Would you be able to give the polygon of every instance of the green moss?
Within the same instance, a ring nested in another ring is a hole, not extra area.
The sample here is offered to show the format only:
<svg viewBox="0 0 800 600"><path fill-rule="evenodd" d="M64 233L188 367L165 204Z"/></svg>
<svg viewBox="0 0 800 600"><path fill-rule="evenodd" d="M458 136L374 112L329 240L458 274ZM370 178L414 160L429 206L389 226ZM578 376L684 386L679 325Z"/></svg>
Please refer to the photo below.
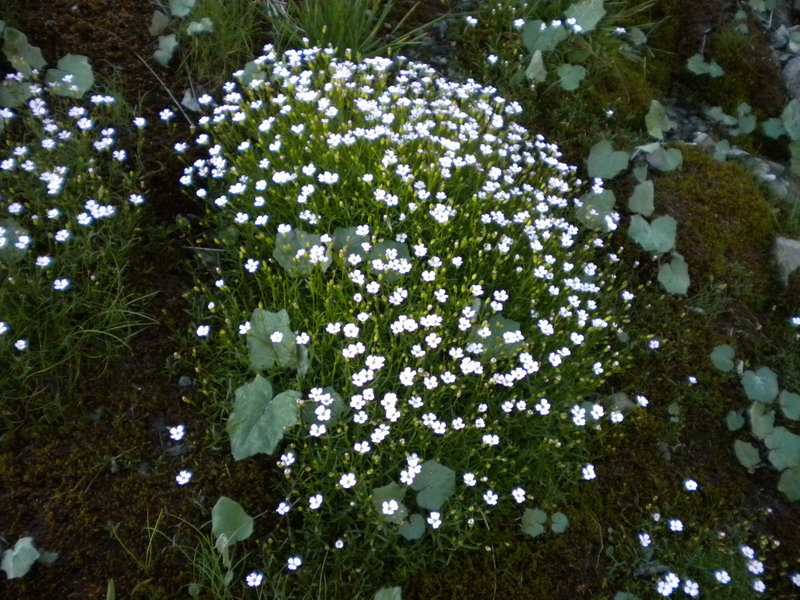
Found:
<svg viewBox="0 0 800 600"><path fill-rule="evenodd" d="M714 282L726 285L739 300L757 303L772 289L774 279L770 259L770 249L774 232L774 223L770 204L754 179L744 166L733 162L719 163L702 150L689 146L681 146L685 159L682 169L659 178L656 184L656 210L673 215L678 221L677 251L684 255L689 265L695 291L705 284Z"/></svg>

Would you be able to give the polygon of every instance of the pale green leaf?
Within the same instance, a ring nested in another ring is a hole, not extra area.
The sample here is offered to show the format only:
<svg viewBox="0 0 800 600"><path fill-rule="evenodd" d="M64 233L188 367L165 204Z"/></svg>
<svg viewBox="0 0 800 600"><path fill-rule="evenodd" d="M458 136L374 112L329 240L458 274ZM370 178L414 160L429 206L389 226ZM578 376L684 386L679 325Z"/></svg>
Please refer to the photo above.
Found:
<svg viewBox="0 0 800 600"><path fill-rule="evenodd" d="M394 241L385 241L374 244L368 255L367 261L374 274L382 273L384 281L388 283L394 283L400 280L404 275L392 270L383 270L376 268L382 264L385 266L392 258L401 259L410 259L410 252L407 244Z"/></svg>
<svg viewBox="0 0 800 600"><path fill-rule="evenodd" d="M6 27L4 33L4 39L3 52L15 71L22 73L25 77L30 77L34 69L41 70L46 64L46 63L39 48L28 43L26 35L17 29L10 27Z"/></svg>
<svg viewBox="0 0 800 600"><path fill-rule="evenodd" d="M729 431L737 431L743 427L745 423L745 419L739 411L730 411L726 417L726 421L727 427Z"/></svg>
<svg viewBox="0 0 800 600"><path fill-rule="evenodd" d="M800 420L800 395L783 390L779 396L779 402L784 415L791 420Z"/></svg>
<svg viewBox="0 0 800 600"><path fill-rule="evenodd" d="M0 569L4 570L9 580L21 577L27 574L40 555L39 551L33 546L33 537L24 537L18 539L13 549L9 549L4 552L0 564Z"/></svg>
<svg viewBox="0 0 800 600"><path fill-rule="evenodd" d="M332 263L328 246L322 242L319 234L308 233L301 229L294 229L287 233L277 233L275 239L275 248L273 252L273 257L292 277L309 275L318 268L325 272ZM324 248L323 258L321 262L311 263L311 251L314 246Z"/></svg>
<svg viewBox="0 0 800 600"><path fill-rule="evenodd" d="M413 490L418 491L416 500L418 505L431 511L439 511L448 498L455 492L455 471L439 463L435 460L429 460L422 463L420 472L416 476L411 486Z"/></svg>
<svg viewBox="0 0 800 600"><path fill-rule="evenodd" d="M715 367L719 370L725 372L731 372L734 368L733 359L735 355L735 349L728 344L716 346L710 354L710 358Z"/></svg>
<svg viewBox="0 0 800 600"><path fill-rule="evenodd" d="M251 367L257 370L268 370L276 366L280 368L296 368L298 364L298 356L295 336L290 327L290 320L285 308L276 313L256 308L251 315L250 319L251 327L247 334L247 344ZM280 338L277 342L272 340Z"/></svg>
<svg viewBox="0 0 800 600"><path fill-rule="evenodd" d="M573 91L578 88L583 80L586 76L586 68L580 65L563 64L556 70L559 77L559 82L562 88L567 91Z"/></svg>
<svg viewBox="0 0 800 600"><path fill-rule="evenodd" d="M709 66L707 62L706 64L703 55L698 53L691 56L687 61L687 69L691 72L695 74L700 75L708 74L709 70Z"/></svg>
<svg viewBox="0 0 800 600"><path fill-rule="evenodd" d="M224 536L224 546L229 546L237 542L249 538L253 531L253 518L247 515L242 506L235 501L225 496L221 496L212 509L212 535L219 540Z"/></svg>
<svg viewBox="0 0 800 600"><path fill-rule="evenodd" d="M402 600L402 591L401 587L384 587L377 591L374 596L373 600Z"/></svg>
<svg viewBox="0 0 800 600"><path fill-rule="evenodd" d="M603 231L610 231L609 220L616 221L617 214L614 210L616 199L612 190L608 189L604 189L600 194L590 192L581 198L582 206L577 209L577 217L584 225L592 229Z"/></svg>
<svg viewBox="0 0 800 600"><path fill-rule="evenodd" d="M405 506L402 502L407 488L393 482L389 484L373 490L372 497L373 505L378 515L387 522L394 523L400 525L406 519L408 512ZM393 514L388 515L383 512L383 503L392 501L396 501L399 507Z"/></svg>
<svg viewBox="0 0 800 600"><path fill-rule="evenodd" d="M751 133L756 129L757 123L757 118L752 112L752 107L746 103L742 103L737 107L738 127L741 133L746 135Z"/></svg>
<svg viewBox="0 0 800 600"><path fill-rule="evenodd" d="M673 171L681 166L683 162L682 153L676 148L672 148L666 149L661 147L646 155L648 164L663 172Z"/></svg>
<svg viewBox="0 0 800 600"><path fill-rule="evenodd" d="M161 11L155 10L151 18L151 23L148 30L151 36L159 36L169 24L169 17Z"/></svg>
<svg viewBox="0 0 800 600"><path fill-rule="evenodd" d="M564 514L560 512L556 512L551 515L551 529L554 533L559 534L564 533L569 525L569 521L568 517Z"/></svg>
<svg viewBox="0 0 800 600"><path fill-rule="evenodd" d="M527 21L523 29L522 36L523 43L532 55L538 50L543 53L554 50L561 42L567 38L567 32L563 25L554 26L547 26L541 20Z"/></svg>
<svg viewBox="0 0 800 600"><path fill-rule="evenodd" d="M623 171L628 167L629 158L629 154L623 151L614 151L610 140L601 140L591 148L587 163L588 173L591 178L599 177L605 179L612 179Z"/></svg>
<svg viewBox="0 0 800 600"><path fill-rule="evenodd" d="M405 522L400 526L399 531L401 535L410 541L419 539L425 534L425 519L420 515L415 513L410 516L408 521Z"/></svg>
<svg viewBox="0 0 800 600"><path fill-rule="evenodd" d="M178 42L175 34L170 34L165 36L159 36L158 45L158 49L154 52L153 57L158 63L164 67L167 67L175 52L178 46Z"/></svg>
<svg viewBox="0 0 800 600"><path fill-rule="evenodd" d="M545 529L544 525L547 519L547 514L539 508L532 509L526 508L523 514L521 526L522 531L534 538L544 533Z"/></svg>
<svg viewBox="0 0 800 600"><path fill-rule="evenodd" d="M214 28L213 23L210 18L204 17L199 21L193 21L188 24L186 28L187 34L196 36L205 33L209 33L213 32Z"/></svg>
<svg viewBox="0 0 800 600"><path fill-rule="evenodd" d="M751 443L738 440L734 441L734 448L736 456L740 463L746 468L752 468L758 465L760 461L758 450Z"/></svg>
<svg viewBox="0 0 800 600"><path fill-rule="evenodd" d="M526 70L526 75L530 81L545 82L547 75L547 71L544 64L542 51L537 49L533 54L530 62Z"/></svg>
<svg viewBox="0 0 800 600"><path fill-rule="evenodd" d="M674 248L677 229L677 222L673 217L666 215L657 218L650 223L639 215L634 215L631 220L628 235L641 246L644 251L660 254L666 253Z"/></svg>
<svg viewBox="0 0 800 600"><path fill-rule="evenodd" d="M520 330L520 322L507 319L496 313L486 322L477 323L473 328L468 339L468 344L477 342L484 344L484 351L478 357L484 361L491 361L492 359L509 358L516 356L524 345L524 340L511 343L506 343L503 337L503 333L512 333ZM487 325L491 334L485 338L478 335L478 331Z"/></svg>
<svg viewBox="0 0 800 600"><path fill-rule="evenodd" d="M14 108L24 104L27 100L33 96L30 82L26 81L18 82L11 79L0 81L0 107L10 108ZM7 120L3 117L2 122Z"/></svg>
<svg viewBox="0 0 800 600"><path fill-rule="evenodd" d="M50 93L72 98L80 98L94 85L94 76L90 65L86 56L67 54L58 61L57 68L47 70L45 78L46 83L51 84ZM66 77L70 81L65 81Z"/></svg>
<svg viewBox="0 0 800 600"><path fill-rule="evenodd" d="M782 119L775 117L767 120L762 123L762 130L766 136L771 138L776 139L783 135L788 133Z"/></svg>
<svg viewBox="0 0 800 600"><path fill-rule="evenodd" d="M764 404L760 402L753 402L749 410L751 432L759 439L764 439L774 431L774 420L775 416L773 411L767 411Z"/></svg>
<svg viewBox="0 0 800 600"><path fill-rule="evenodd" d="M728 154L731 150L731 145L727 138L716 143L714 150L713 158L719 162L725 162Z"/></svg>
<svg viewBox="0 0 800 600"><path fill-rule="evenodd" d="M686 295L691 283L688 269L688 265L681 255L673 252L673 259L668 263L662 264L659 269L658 276L658 280L667 293L678 295Z"/></svg>
<svg viewBox="0 0 800 600"><path fill-rule="evenodd" d="M748 370L741 376L741 382L749 399L765 403L772 403L778 395L779 391L777 376L772 370L764 366L755 371Z"/></svg>
<svg viewBox="0 0 800 600"><path fill-rule="evenodd" d="M712 60L708 67L708 73L711 78L718 78L724 76L725 72L719 64Z"/></svg>
<svg viewBox="0 0 800 600"><path fill-rule="evenodd" d="M195 6L195 0L170 0L169 8L172 15L176 17L184 17L188 15Z"/></svg>
<svg viewBox="0 0 800 600"><path fill-rule="evenodd" d="M671 130L675 127L675 123L669 119L663 106L654 98L651 102L649 111L645 118L646 125L648 133L653 137L659 140L664 140L664 132Z"/></svg>
<svg viewBox="0 0 800 600"><path fill-rule="evenodd" d="M242 460L250 456L260 453L272 454L282 439L285 431L296 424L298 420L298 410L297 401L302 395L296 391L284 392L273 398L271 383L258 374L254 380L236 389L233 410L228 419L226 429L231 441L231 449L235 460Z"/></svg>
<svg viewBox="0 0 800 600"><path fill-rule="evenodd" d="M778 489L792 502L800 500L800 467L793 467L783 472L778 484Z"/></svg>
<svg viewBox="0 0 800 600"><path fill-rule="evenodd" d="M648 217L654 212L654 183L650 180L646 180L636 185L628 203L630 211Z"/></svg>
<svg viewBox="0 0 800 600"><path fill-rule="evenodd" d="M648 170L647 164L641 163L643 164L637 164L632 170L633 175L635 179L638 183L642 183L647 180ZM648 214L644 216L649 216Z"/></svg>
<svg viewBox="0 0 800 600"><path fill-rule="evenodd" d="M800 100L796 99L792 99L785 107L781 116L782 122L786 132L793 141L800 141Z"/></svg>
<svg viewBox="0 0 800 600"><path fill-rule="evenodd" d="M784 427L777 427L768 435L764 439L765 444L770 450L768 457L773 466L778 470L782 470L787 468L800 466L800 436L793 433Z"/></svg>
<svg viewBox="0 0 800 600"><path fill-rule="evenodd" d="M587 33L593 31L606 13L604 6L604 0L580 0L571 5L565 12L566 18L575 18L583 33Z"/></svg>

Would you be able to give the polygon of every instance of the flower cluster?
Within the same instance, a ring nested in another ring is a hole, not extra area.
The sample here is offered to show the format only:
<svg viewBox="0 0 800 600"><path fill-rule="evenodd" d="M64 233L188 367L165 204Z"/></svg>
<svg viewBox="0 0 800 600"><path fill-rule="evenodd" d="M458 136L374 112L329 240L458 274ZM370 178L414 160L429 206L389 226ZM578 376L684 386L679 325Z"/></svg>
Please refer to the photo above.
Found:
<svg viewBox="0 0 800 600"><path fill-rule="evenodd" d="M243 344L299 348L324 361L323 368L297 374L302 423L286 432L293 446L278 462L292 485L276 513L351 514L353 523L392 522L407 528L419 516L422 531L455 533L476 512L507 502L524 503L539 471L548 469L565 439L581 447L589 432L623 422L623 412L596 399L597 388L620 367L613 341L620 324L616 313L633 295L619 287L614 273L620 258L599 233L583 229L573 218L582 184L554 146L513 122L521 107L498 96L494 88L447 81L425 65L398 59L337 60L332 51L313 48L279 55L268 45L253 71L238 72L219 103L207 96L196 147L202 155L186 167L180 182L208 204L206 220L210 230L231 232L213 240L224 251L213 281L200 287L201 325L195 330L205 345L230 344L230 352L240 356ZM288 310L296 335L274 331L256 341L248 314L259 304ZM448 493L449 502L416 498L422 514L398 491L373 504L377 490L419 490L420 480L462 478ZM576 481L596 478L594 465L575 459L570 466ZM525 477L507 457L534 465ZM331 540L348 533L332 529Z"/></svg>

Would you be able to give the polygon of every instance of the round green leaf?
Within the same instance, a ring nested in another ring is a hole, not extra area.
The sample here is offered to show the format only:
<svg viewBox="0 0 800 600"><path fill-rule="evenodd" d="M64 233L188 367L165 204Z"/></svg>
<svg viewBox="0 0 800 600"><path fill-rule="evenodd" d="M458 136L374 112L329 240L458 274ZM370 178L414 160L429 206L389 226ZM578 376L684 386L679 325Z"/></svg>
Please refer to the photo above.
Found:
<svg viewBox="0 0 800 600"><path fill-rule="evenodd" d="M235 393L236 399L226 427L231 443L231 449L235 460L241 460L258 453L272 454L282 439L285 431L296 424L298 419L297 401L302 395L296 391L285 391L272 399L272 384L258 374L254 380L238 388Z"/></svg>
<svg viewBox="0 0 800 600"><path fill-rule="evenodd" d="M229 546L237 542L247 539L253 533L253 518L247 515L243 508L235 501L222 495L212 509L212 533L218 540L224 535L225 545Z"/></svg>
<svg viewBox="0 0 800 600"><path fill-rule="evenodd" d="M184 17L188 15L195 6L195 0L170 0L169 8L172 15L178 17Z"/></svg>
<svg viewBox="0 0 800 600"><path fill-rule="evenodd" d="M536 508L537 509L525 509L523 514L521 527L523 531L532 537L536 537L543 534L545 530L544 524L546 523L547 518L547 514L540 509Z"/></svg>
<svg viewBox="0 0 800 600"><path fill-rule="evenodd" d="M740 463L746 468L752 468L758 465L760 461L758 450L750 443L739 440L734 441L734 447L735 453Z"/></svg>
<svg viewBox="0 0 800 600"><path fill-rule="evenodd" d="M29 44L26 35L17 29L10 27L6 27L4 31L4 38L3 51L6 57L14 69L27 77L31 76L34 69L41 70L46 64L46 63L39 48Z"/></svg>
<svg viewBox="0 0 800 600"><path fill-rule="evenodd" d="M690 280L687 263L681 257L676 255L670 263L664 264L659 268L658 279L663 288L670 294L685 295L688 291L690 284Z"/></svg>
<svg viewBox="0 0 800 600"><path fill-rule="evenodd" d="M382 263L384 265L393 259L410 259L410 252L407 244L394 241L383 241L375 244L370 251L367 258L368 263L371 269L375 273L382 273L384 281L388 283L394 283L400 280L403 274L393 270L382 270L375 268Z"/></svg>
<svg viewBox="0 0 800 600"><path fill-rule="evenodd" d="M784 415L791 420L800 420L800 395L783 390L779 396L779 402Z"/></svg>
<svg viewBox="0 0 800 600"><path fill-rule="evenodd" d="M800 140L800 100L796 99L792 99L785 107L782 114L781 119L786 132L793 141L797 141Z"/></svg>
<svg viewBox="0 0 800 600"><path fill-rule="evenodd" d="M710 358L715 367L719 370L725 372L731 372L734 368L733 359L735 355L735 349L728 344L716 346L710 354Z"/></svg>
<svg viewBox="0 0 800 600"><path fill-rule="evenodd" d="M770 451L768 456L770 461L776 469L782 470L787 468L800 466L800 437L783 427L777 427L763 439Z"/></svg>
<svg viewBox="0 0 800 600"><path fill-rule="evenodd" d="M605 189L599 194L592 192L585 195L581 198L582 206L577 209L577 218L586 226L592 229L603 231L610 231L609 221L616 221L618 217L614 209L616 199L612 190Z"/></svg>
<svg viewBox="0 0 800 600"><path fill-rule="evenodd" d="M161 11L155 10L152 15L151 22L148 32L153 36L159 36L169 24L169 17Z"/></svg>
<svg viewBox="0 0 800 600"><path fill-rule="evenodd" d="M654 212L654 183L650 180L642 182L635 186L634 190L629 200L628 206L630 211L648 217Z"/></svg>
<svg viewBox="0 0 800 600"><path fill-rule="evenodd" d="M203 17L200 21L193 21L187 25L186 30L187 34L195 36L200 34L213 32L214 28L211 19L207 17Z"/></svg>
<svg viewBox="0 0 800 600"><path fill-rule="evenodd" d="M276 366L280 368L294 368L298 366L298 355L295 336L290 327L290 322L288 314L285 309L275 313L258 308L252 312L250 319L251 327L247 334L247 343L251 367L257 370L269 370ZM273 341L275 334L281 336L278 342Z"/></svg>
<svg viewBox="0 0 800 600"><path fill-rule="evenodd" d="M410 516L409 520L401 525L399 531L402 536L409 540L415 540L419 539L424 535L425 529L425 519L420 515L415 513Z"/></svg>
<svg viewBox="0 0 800 600"><path fill-rule="evenodd" d="M407 509L402 502L407 488L393 482L385 486L374 489L372 495L373 505L378 514L384 521L401 525L408 515ZM398 510L389 516L383 512L383 502L396 501L399 506Z"/></svg>
<svg viewBox="0 0 800 600"><path fill-rule="evenodd" d="M745 422L744 418L739 411L730 411L726 418L726 423L729 431L736 431L740 429L744 426Z"/></svg>
<svg viewBox="0 0 800 600"><path fill-rule="evenodd" d="M554 50L561 42L567 38L567 32L563 25L553 26L545 25L543 21L539 20L527 21L522 32L522 42L532 55L538 50L543 53Z"/></svg>
<svg viewBox="0 0 800 600"><path fill-rule="evenodd" d="M777 379L777 375L773 371L767 367L762 367L755 371L747 370L741 377L741 381L748 399L769 404L772 403L777 396L779 391Z"/></svg>
<svg viewBox="0 0 800 600"><path fill-rule="evenodd" d="M591 148L587 163L588 172L590 177L594 178L599 177L603 179L612 179L623 171L628 167L629 158L629 154L623 151L614 151L610 140L601 140Z"/></svg>
<svg viewBox="0 0 800 600"><path fill-rule="evenodd" d="M320 235L308 233L300 229L294 229L286 233L277 233L275 240L275 248L272 255L280 265L292 276L309 276L317 267L326 272L331 263L330 253L327 244L323 243ZM311 255L311 249L316 246L325 248L323 261L312 263L310 259Z"/></svg>
<svg viewBox="0 0 800 600"><path fill-rule="evenodd" d="M557 69L557 73L560 79L559 82L562 88L567 91L573 91L578 88L583 80L586 76L586 68L580 65L563 64Z"/></svg>
<svg viewBox="0 0 800 600"><path fill-rule="evenodd" d="M468 344L478 342L483 344L485 350L478 357L483 361L490 361L494 359L515 357L525 344L524 340L515 342L510 344L506 343L503 337L504 333L516 332L521 330L520 322L507 319L496 313L486 322L480 322L475 325L468 339ZM487 325L491 334L485 338L478 335L478 331Z"/></svg>
<svg viewBox="0 0 800 600"><path fill-rule="evenodd" d="M639 215L634 215L631 220L628 235L641 246L643 250L660 254L666 253L675 247L675 241L677 230L677 222L673 217L666 215L657 218L650 223Z"/></svg>
<svg viewBox="0 0 800 600"><path fill-rule="evenodd" d="M556 512L551 515L551 529L554 533L559 534L564 533L568 527L569 521L567 516L560 512Z"/></svg>
<svg viewBox="0 0 800 600"><path fill-rule="evenodd" d="M673 171L682 165L683 159L681 152L675 148L666 149L661 147L647 154L647 160L650 165L663 172Z"/></svg>
<svg viewBox="0 0 800 600"><path fill-rule="evenodd" d="M762 130L766 136L771 138L776 139L785 134L787 134L787 131L781 118L774 117L767 120L762 123Z"/></svg>
<svg viewBox="0 0 800 600"><path fill-rule="evenodd" d="M418 505L431 511L439 511L445 502L455 491L455 471L439 463L435 460L429 460L422 463L420 472L416 476L411 486L413 490L418 491L416 500Z"/></svg>
<svg viewBox="0 0 800 600"><path fill-rule="evenodd" d="M800 467L793 467L783 472L778 484L778 489L792 502L800 500Z"/></svg>

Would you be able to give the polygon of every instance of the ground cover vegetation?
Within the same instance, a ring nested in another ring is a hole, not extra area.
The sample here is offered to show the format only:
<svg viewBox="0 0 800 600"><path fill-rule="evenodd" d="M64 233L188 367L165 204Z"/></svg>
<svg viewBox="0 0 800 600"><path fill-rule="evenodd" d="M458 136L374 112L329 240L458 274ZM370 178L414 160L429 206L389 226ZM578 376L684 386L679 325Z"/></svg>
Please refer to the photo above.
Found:
<svg viewBox="0 0 800 600"><path fill-rule="evenodd" d="M794 597L800 585L800 544L796 501L800 500L800 388L798 278L782 283L769 258L774 235L800 236L797 205L771 196L743 167L725 159L732 143L789 162L797 139L796 110L766 71L768 2L666 2L606 1L366 2L173 0L153 3L117 2L115 19L93 1L47 4L14 0L3 15L2 153L0 157L0 352L2 363L2 589L6 597L205 598L527 598ZM675 141L664 106L672 95L713 115L723 139L713 153ZM60 43L45 33L63 27Z"/></svg>

